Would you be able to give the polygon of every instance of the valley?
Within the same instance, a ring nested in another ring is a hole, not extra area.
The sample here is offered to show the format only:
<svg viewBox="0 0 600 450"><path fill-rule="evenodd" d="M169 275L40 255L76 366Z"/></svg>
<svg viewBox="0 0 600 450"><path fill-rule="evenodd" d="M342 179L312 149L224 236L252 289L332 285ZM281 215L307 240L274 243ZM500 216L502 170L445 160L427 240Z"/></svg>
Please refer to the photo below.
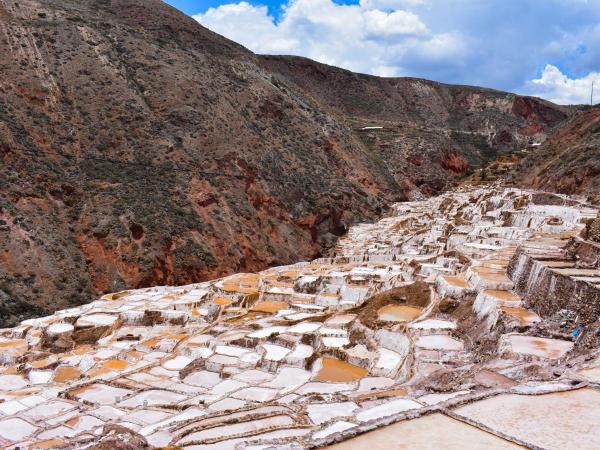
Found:
<svg viewBox="0 0 600 450"><path fill-rule="evenodd" d="M431 427L447 431L444 448L464 448L465 441L492 448L563 448L576 442L579 448L596 448L600 441L586 430L595 424L600 398L598 394L600 286L600 244L597 234L598 210L576 198L502 186L497 184L461 187L427 200L393 204L391 214L375 223L354 225L327 257L178 287L161 286L110 293L87 305L66 309L1 331L0 404L0 443L9 448L105 448L117 442L125 448L173 447L190 449L313 448L337 444L332 448L383 448L399 431L413 446L431 442Z"/></svg>

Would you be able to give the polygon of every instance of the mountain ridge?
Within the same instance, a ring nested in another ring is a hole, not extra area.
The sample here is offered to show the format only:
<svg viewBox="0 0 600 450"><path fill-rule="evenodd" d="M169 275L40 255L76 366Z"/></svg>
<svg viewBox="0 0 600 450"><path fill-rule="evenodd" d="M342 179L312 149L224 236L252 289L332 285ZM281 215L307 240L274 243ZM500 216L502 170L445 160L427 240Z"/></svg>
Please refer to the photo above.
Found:
<svg viewBox="0 0 600 450"><path fill-rule="evenodd" d="M452 186L458 176L521 143L540 138L572 113L568 108L498 92L489 102L481 92L459 87L454 98L442 88L424 89L429 82L400 80L394 92L387 81L371 77L363 84L346 86L343 102L322 94L341 95L340 69L324 69L313 61L301 70L296 61L257 55L207 29L161 1L108 1L0 0L0 52L8 57L0 62L0 69L8 82L0 83L0 281L0 323L11 324L28 317L87 302L99 293L164 284L184 284L240 271L252 271L314 257L326 250L353 223L378 218L392 202L432 195ZM383 132L360 130L366 125L383 120L390 113ZM323 71L324 81L314 81L313 67ZM386 99L378 83L394 94ZM424 106L436 99L434 114ZM481 124L494 120L493 128Z"/></svg>

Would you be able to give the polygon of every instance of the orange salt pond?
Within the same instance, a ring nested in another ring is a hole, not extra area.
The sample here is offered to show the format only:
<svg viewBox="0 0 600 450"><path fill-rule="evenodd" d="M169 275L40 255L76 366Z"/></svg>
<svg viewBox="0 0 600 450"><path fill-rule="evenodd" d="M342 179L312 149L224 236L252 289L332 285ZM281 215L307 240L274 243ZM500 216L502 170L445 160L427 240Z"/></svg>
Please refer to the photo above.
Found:
<svg viewBox="0 0 600 450"><path fill-rule="evenodd" d="M442 277L448 284L462 288L466 289L470 287L468 283L465 279L464 277L459 275L460 276L442 276Z"/></svg>
<svg viewBox="0 0 600 450"><path fill-rule="evenodd" d="M230 305L232 302L232 300L228 298L218 296L213 299L213 303L217 305Z"/></svg>
<svg viewBox="0 0 600 450"><path fill-rule="evenodd" d="M492 289L485 289L484 293L501 300L509 302L520 303L521 298L515 294L509 291L500 290Z"/></svg>
<svg viewBox="0 0 600 450"><path fill-rule="evenodd" d="M56 362L56 358L47 358L45 359L44 359L33 361L29 363L32 368L36 369L40 369L45 368L55 363Z"/></svg>
<svg viewBox="0 0 600 450"><path fill-rule="evenodd" d="M275 313L282 309L287 308L288 304L284 302L270 301L263 301L256 304L251 308L251 311L258 312L271 313Z"/></svg>
<svg viewBox="0 0 600 450"><path fill-rule="evenodd" d="M383 321L398 322L408 322L414 319L420 315L423 309L415 307L402 305L386 305L378 310L378 319Z"/></svg>
<svg viewBox="0 0 600 450"><path fill-rule="evenodd" d="M79 356L84 355L89 352L92 348L93 347L89 344L84 344L77 346L72 352L73 355Z"/></svg>
<svg viewBox="0 0 600 450"><path fill-rule="evenodd" d="M142 342L141 345L142 345L149 348L153 348L164 338L160 337L156 337L158 338L152 338Z"/></svg>
<svg viewBox="0 0 600 450"><path fill-rule="evenodd" d="M124 360L120 360L112 359L113 360L108 360L104 361L102 365L102 369L106 369L118 371L124 370L129 364L128 362Z"/></svg>
<svg viewBox="0 0 600 450"><path fill-rule="evenodd" d="M97 368L89 370L89 371L85 374L91 378L94 378L103 375L113 372L113 370L108 368L100 367L102 368Z"/></svg>
<svg viewBox="0 0 600 450"><path fill-rule="evenodd" d="M79 379L82 375L82 371L76 367L70 366L59 366L55 371L53 376L53 380L59 383L63 383Z"/></svg>
<svg viewBox="0 0 600 450"><path fill-rule="evenodd" d="M321 361L321 368L317 374L316 381L331 382L345 382L358 380L368 375L368 371L365 369L348 363L343 361L332 358L324 357Z"/></svg>

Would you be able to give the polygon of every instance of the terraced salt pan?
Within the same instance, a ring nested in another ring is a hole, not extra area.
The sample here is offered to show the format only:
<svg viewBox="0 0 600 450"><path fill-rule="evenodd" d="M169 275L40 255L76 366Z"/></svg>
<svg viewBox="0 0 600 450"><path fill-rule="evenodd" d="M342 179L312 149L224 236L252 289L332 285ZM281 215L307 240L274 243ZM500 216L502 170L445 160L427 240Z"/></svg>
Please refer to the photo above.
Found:
<svg viewBox="0 0 600 450"><path fill-rule="evenodd" d="M185 445L191 443L195 443L210 442L218 439L226 441L228 436L245 435L243 434L252 435L261 430L269 430L273 428L282 427L292 428L295 424L291 417L284 415L279 415L271 417L216 427L211 428L190 434L178 442L179 445Z"/></svg>
<svg viewBox="0 0 600 450"><path fill-rule="evenodd" d="M312 422L316 424L320 424L328 421L334 418L341 417L351 417L354 411L359 408L357 404L353 402L341 402L337 403L329 403L309 404L306 408L309 417Z"/></svg>
<svg viewBox="0 0 600 450"><path fill-rule="evenodd" d="M84 400L95 404L108 405L116 403L118 398L120 399L132 393L131 390L116 387L104 384L93 384L88 386L70 391L70 394L76 398Z"/></svg>
<svg viewBox="0 0 600 450"><path fill-rule="evenodd" d="M423 310L420 308L402 305L386 305L378 310L378 319L383 321L396 322L408 322L414 319L420 315Z"/></svg>
<svg viewBox="0 0 600 450"><path fill-rule="evenodd" d="M254 402L268 402L272 400L278 396L279 392L278 390L262 387L247 387L249 388L242 389L231 394L233 398Z"/></svg>
<svg viewBox="0 0 600 450"><path fill-rule="evenodd" d="M119 403L119 406L129 408L133 408L141 406L171 405L178 403L187 398L185 395L173 392L162 390L151 390L147 391L144 391L130 398Z"/></svg>
<svg viewBox="0 0 600 450"><path fill-rule="evenodd" d="M485 289L480 292L478 296L482 296L485 297L485 301L489 301L499 306L506 306L513 307L518 306L521 302L521 297L510 291L504 290L489 289Z"/></svg>
<svg viewBox="0 0 600 450"><path fill-rule="evenodd" d="M532 445L552 450L573 449L600 449L600 433L595 433L600 419L600 392L594 389L585 389L540 395L501 395L476 402L456 409L456 413L506 434L517 438Z"/></svg>
<svg viewBox="0 0 600 450"><path fill-rule="evenodd" d="M456 328L456 324L450 321L438 319L428 319L417 322L414 322L408 325L409 328L419 330L451 330Z"/></svg>
<svg viewBox="0 0 600 450"><path fill-rule="evenodd" d="M265 354L264 359L272 361L280 361L284 359L284 358L292 351L288 348L273 344L264 344L260 346L265 350Z"/></svg>
<svg viewBox="0 0 600 450"><path fill-rule="evenodd" d="M54 335L72 332L74 329L73 325L72 325L68 323L54 323L50 325L45 330L48 335Z"/></svg>
<svg viewBox="0 0 600 450"><path fill-rule="evenodd" d="M112 315L99 313L97 314L92 314L80 317L77 321L75 325L77 327L90 327L107 326L111 326L118 320L118 316Z"/></svg>
<svg viewBox="0 0 600 450"><path fill-rule="evenodd" d="M365 377L360 380L359 385L358 391L361 392L387 388L394 385L395 381L393 379L385 377Z"/></svg>
<svg viewBox="0 0 600 450"><path fill-rule="evenodd" d="M350 422L344 421L337 421L317 432L313 434L313 439L322 439L332 435L349 429L355 426L355 424Z"/></svg>
<svg viewBox="0 0 600 450"><path fill-rule="evenodd" d="M469 425L441 414L434 414L411 420L405 420L358 436L326 448L333 450L360 450L367 449L371 450L436 449L452 450L483 449L497 450L520 449L521 447L491 434Z"/></svg>
<svg viewBox="0 0 600 450"><path fill-rule="evenodd" d="M19 418L11 418L0 421L0 437L9 441L10 442L16 442L32 434L37 428L33 425Z"/></svg>
<svg viewBox="0 0 600 450"><path fill-rule="evenodd" d="M332 358L325 357L320 360L320 367L315 378L316 381L334 382L340 382L355 381L366 376L368 372L366 369Z"/></svg>
<svg viewBox="0 0 600 450"><path fill-rule="evenodd" d="M502 312L514 318L522 326L531 325L541 321L541 319L538 315L531 311L522 308L508 307L504 306L500 308Z"/></svg>
<svg viewBox="0 0 600 450"><path fill-rule="evenodd" d="M334 348L341 348L349 344L350 344L350 342L348 338L344 337L323 337L322 342L325 347Z"/></svg>
<svg viewBox="0 0 600 450"><path fill-rule="evenodd" d="M514 334L512 335L508 335L508 340L511 351L517 353L531 355L549 359L556 359L561 357L573 348L573 342L555 339L551 339L532 336Z"/></svg>
<svg viewBox="0 0 600 450"><path fill-rule="evenodd" d="M288 329L288 333L299 334L305 334L314 332L321 327L321 323L309 322L304 322L293 326Z"/></svg>
<svg viewBox="0 0 600 450"><path fill-rule="evenodd" d="M278 389L283 389L283 392L297 388L307 382L311 378L312 374L309 372L300 368L284 367L278 373L273 380L263 383L263 386Z"/></svg>
<svg viewBox="0 0 600 450"><path fill-rule="evenodd" d="M356 426L358 417L375 426L388 416L412 410L411 417L424 412L423 405L436 404L469 392L431 393L430 383L440 383L436 370L468 371L467 385L478 389L509 389L512 394L536 394L573 387L568 379L554 383L523 383L523 368L531 359L519 357L512 351L510 334L504 337L490 365L476 367L477 354L464 350L462 342L451 335L460 320L442 309L420 322L400 314L398 323L367 324L360 309L344 312L364 300L366 295L411 284L414 279L434 283L432 297L435 301L453 297L461 303L479 290L474 311L492 329L503 314L532 317L519 308L521 299L510 292L491 288L512 286L504 278L508 263L520 242L539 254L540 266L561 270L574 279L596 281L595 272L578 271L572 262L548 261L550 256L560 259L573 227L582 228L581 224L563 223L570 233L536 238L534 229L505 227L506 212L510 214L522 193L493 191L478 188L444 194L441 198L396 205L399 217L389 217L377 223L354 227L338 244L335 257L178 288L164 287L132 291L47 317L25 322L18 328L0 331L0 359L13 352L11 363L0 367L0 415L12 414L38 428L34 439L58 439L55 446L79 432L102 439L102 420L138 430L154 446L174 445L188 433L201 433L192 448L232 448L247 444L261 449L260 439L281 439L274 446L315 445L314 440ZM493 448L507 442L467 425L448 419L428 425L427 435L412 423L415 428L383 440L386 450L396 444L418 449L428 444L450 449L455 441L465 447ZM63 333L67 342L88 327L105 337L67 353L46 356ZM272 429L260 421L269 415L289 417ZM147 327L142 319L148 312L158 323ZM392 311L406 312L407 305L389 305ZM579 375L594 378L594 370L584 369ZM111 317L109 326L97 317ZM369 447L376 447L378 440L370 438ZM255 408L261 402L269 402L272 406ZM86 326L67 327L78 321ZM557 370L566 367L560 359ZM419 395L418 402L406 396ZM7 441L0 435L0 447ZM17 445L28 447L30 440Z"/></svg>
<svg viewBox="0 0 600 450"><path fill-rule="evenodd" d="M0 375L0 391L15 391L22 388L27 387L28 383L22 376L9 374L10 375Z"/></svg>
<svg viewBox="0 0 600 450"><path fill-rule="evenodd" d="M381 375L394 376L396 371L400 368L404 360L403 355L388 349L382 347L378 351L378 357L375 363L374 367L374 371L378 373L375 374Z"/></svg>
<svg viewBox="0 0 600 450"><path fill-rule="evenodd" d="M580 375L586 378L591 381L598 383L600 383L600 367L591 367L593 368L589 368L583 369L577 372Z"/></svg>
<svg viewBox="0 0 600 450"><path fill-rule="evenodd" d="M356 414L356 419L361 422L369 421L386 417L413 409L417 409L422 407L422 405L410 399L398 399L389 401L373 407L362 410Z"/></svg>
<svg viewBox="0 0 600 450"><path fill-rule="evenodd" d="M425 349L432 350L441 350L458 351L463 350L464 346L462 342L455 339L447 335L424 335L426 336L421 336L415 341L415 346Z"/></svg>

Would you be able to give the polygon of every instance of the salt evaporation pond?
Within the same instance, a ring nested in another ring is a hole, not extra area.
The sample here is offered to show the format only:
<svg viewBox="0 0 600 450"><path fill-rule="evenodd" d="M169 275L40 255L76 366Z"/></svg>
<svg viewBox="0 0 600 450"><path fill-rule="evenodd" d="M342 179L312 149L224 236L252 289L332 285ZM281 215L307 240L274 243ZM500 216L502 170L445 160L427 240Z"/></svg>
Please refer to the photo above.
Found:
<svg viewBox="0 0 600 450"><path fill-rule="evenodd" d="M422 310L423 309L415 307L402 305L386 305L378 310L378 319L383 321L396 322L408 322L413 320L421 314Z"/></svg>
<svg viewBox="0 0 600 450"><path fill-rule="evenodd" d="M337 359L324 357L321 362L321 368L316 377L316 381L333 382L340 382L355 381L368 375L368 371L365 369Z"/></svg>

